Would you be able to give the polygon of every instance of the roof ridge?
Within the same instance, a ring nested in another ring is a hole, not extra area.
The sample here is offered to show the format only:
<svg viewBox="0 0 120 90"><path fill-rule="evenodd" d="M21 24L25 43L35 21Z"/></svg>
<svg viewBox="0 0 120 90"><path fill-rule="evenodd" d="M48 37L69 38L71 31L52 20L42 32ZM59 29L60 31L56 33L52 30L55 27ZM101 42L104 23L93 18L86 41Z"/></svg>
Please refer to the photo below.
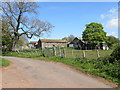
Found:
<svg viewBox="0 0 120 90"><path fill-rule="evenodd" d="M61 39L48 39L49 40L63 40ZM41 40L43 40L42 38ZM46 39L46 40L47 40L47 39Z"/></svg>

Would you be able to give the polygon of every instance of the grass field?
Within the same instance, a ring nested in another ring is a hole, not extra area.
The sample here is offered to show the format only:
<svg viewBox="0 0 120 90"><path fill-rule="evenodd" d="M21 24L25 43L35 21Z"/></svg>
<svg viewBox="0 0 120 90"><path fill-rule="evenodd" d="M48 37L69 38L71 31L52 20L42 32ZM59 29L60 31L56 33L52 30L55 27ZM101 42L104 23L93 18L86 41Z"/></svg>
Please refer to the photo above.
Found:
<svg viewBox="0 0 120 90"><path fill-rule="evenodd" d="M37 50L33 49L35 50L25 50L18 52L20 53L16 52L10 52L7 54L4 55L6 56L11 56L20 57L29 58L40 57L42 55L41 51L36 49Z"/></svg>
<svg viewBox="0 0 120 90"><path fill-rule="evenodd" d="M98 53L97 50L81 50L77 50L69 48L60 48L62 49L57 48L55 49L56 51L57 56L65 55L65 57L70 58L82 58L83 56L83 51L84 51L85 55L85 58L89 58L94 59L98 58L98 54L99 52L99 56L102 57L107 56L111 54L113 50L98 50ZM48 48L46 49L45 50L45 55L48 56L53 56L54 54L52 53L54 53L52 49L50 48L51 49Z"/></svg>
<svg viewBox="0 0 120 90"><path fill-rule="evenodd" d="M66 50L66 57L71 58L82 58L83 56L83 51L84 51L86 59L87 58L92 58L93 59L98 58L98 54L96 50L70 50ZM107 56L111 54L113 50L98 50L99 52L100 57Z"/></svg>
<svg viewBox="0 0 120 90"><path fill-rule="evenodd" d="M10 61L6 60L7 59L0 58L0 66L9 66L10 65Z"/></svg>

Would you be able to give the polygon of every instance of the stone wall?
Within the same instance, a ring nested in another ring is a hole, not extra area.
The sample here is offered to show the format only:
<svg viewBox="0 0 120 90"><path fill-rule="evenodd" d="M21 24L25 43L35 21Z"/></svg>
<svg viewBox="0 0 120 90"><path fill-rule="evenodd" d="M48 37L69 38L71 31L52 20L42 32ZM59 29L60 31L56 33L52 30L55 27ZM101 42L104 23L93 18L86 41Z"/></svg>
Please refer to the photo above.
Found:
<svg viewBox="0 0 120 90"><path fill-rule="evenodd" d="M62 42L58 43L47 43L49 42L45 43L47 42L42 42L42 48L47 47L54 47L52 46L61 47L67 47L67 43L60 43Z"/></svg>

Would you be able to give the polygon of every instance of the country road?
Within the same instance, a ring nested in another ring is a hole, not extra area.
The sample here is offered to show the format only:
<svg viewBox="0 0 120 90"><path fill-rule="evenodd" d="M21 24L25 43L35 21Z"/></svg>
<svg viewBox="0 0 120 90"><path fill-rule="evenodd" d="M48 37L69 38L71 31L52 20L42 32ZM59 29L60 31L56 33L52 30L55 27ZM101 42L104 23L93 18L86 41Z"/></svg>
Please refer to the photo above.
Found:
<svg viewBox="0 0 120 90"><path fill-rule="evenodd" d="M3 77L2 83L2 87L5 88L112 88L111 86L107 85L103 82L98 80L97 79L81 73L75 71L70 68L58 63L59 64L51 63L53 62L48 62L37 60L27 58L9 57L2 57L11 61L12 62L10 66L8 67L4 67L2 70L2 79Z"/></svg>

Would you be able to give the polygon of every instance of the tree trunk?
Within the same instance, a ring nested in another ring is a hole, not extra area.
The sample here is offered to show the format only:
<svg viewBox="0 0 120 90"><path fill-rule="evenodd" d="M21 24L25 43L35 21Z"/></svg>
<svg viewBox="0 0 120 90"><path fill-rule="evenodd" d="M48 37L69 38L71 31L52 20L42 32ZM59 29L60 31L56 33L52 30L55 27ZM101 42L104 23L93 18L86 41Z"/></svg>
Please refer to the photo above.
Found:
<svg viewBox="0 0 120 90"><path fill-rule="evenodd" d="M17 36L13 38L12 51L16 51L17 48L16 47L17 42L19 41L19 37Z"/></svg>

